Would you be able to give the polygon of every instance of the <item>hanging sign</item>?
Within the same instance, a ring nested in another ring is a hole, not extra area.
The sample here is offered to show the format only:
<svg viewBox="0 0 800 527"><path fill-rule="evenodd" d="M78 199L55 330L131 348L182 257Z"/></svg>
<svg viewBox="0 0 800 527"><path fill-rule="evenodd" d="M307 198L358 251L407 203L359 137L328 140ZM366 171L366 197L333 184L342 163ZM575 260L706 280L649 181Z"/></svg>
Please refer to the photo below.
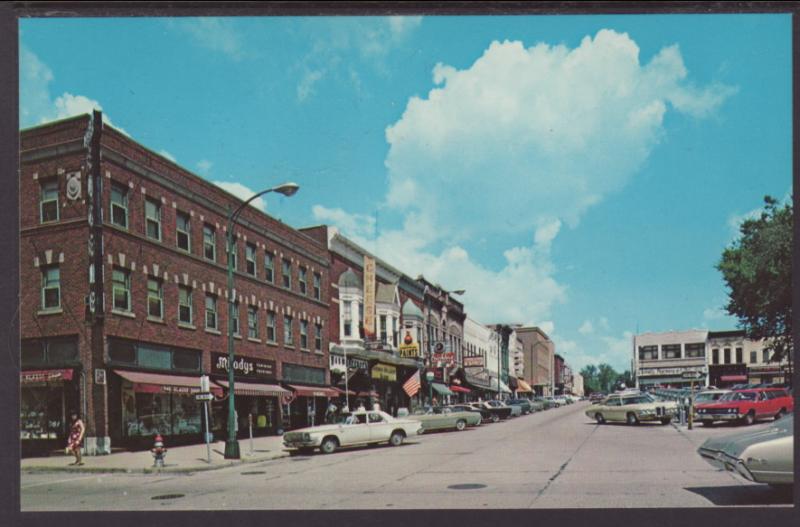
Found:
<svg viewBox="0 0 800 527"><path fill-rule="evenodd" d="M365 337L374 336L375 332L375 299L376 295L375 274L375 259L366 255L364 257L364 309L363 324Z"/></svg>

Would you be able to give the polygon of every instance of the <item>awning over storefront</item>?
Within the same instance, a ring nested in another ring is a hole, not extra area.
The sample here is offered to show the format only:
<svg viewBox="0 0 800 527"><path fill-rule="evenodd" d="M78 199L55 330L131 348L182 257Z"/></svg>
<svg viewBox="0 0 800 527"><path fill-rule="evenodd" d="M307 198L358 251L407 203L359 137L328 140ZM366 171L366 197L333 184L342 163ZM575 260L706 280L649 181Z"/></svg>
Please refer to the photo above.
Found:
<svg viewBox="0 0 800 527"><path fill-rule="evenodd" d="M20 384L29 384L51 382L71 381L73 377L73 369L52 369L49 370L22 371L20 374Z"/></svg>
<svg viewBox="0 0 800 527"><path fill-rule="evenodd" d="M517 392L526 393L531 393L534 391L533 390L529 384L525 381L521 379L517 379L518 384L517 391Z"/></svg>
<svg viewBox="0 0 800 527"><path fill-rule="evenodd" d="M746 382L747 380L747 376L745 375L724 375L720 377L720 380L724 382Z"/></svg>
<svg viewBox="0 0 800 527"><path fill-rule="evenodd" d="M339 396L349 395L351 396L355 396L356 394L357 393L351 390L346 390L336 387L332 388L337 391Z"/></svg>
<svg viewBox="0 0 800 527"><path fill-rule="evenodd" d="M329 387L303 386L293 385L289 384L288 386L295 392L296 396L305 397L323 397L328 398L333 397L337 397L341 394L337 390Z"/></svg>
<svg viewBox="0 0 800 527"><path fill-rule="evenodd" d="M291 395L291 392L277 385L236 381L234 383L234 395L251 396L276 397L281 397ZM224 388L228 390L228 381L222 380L214 381Z"/></svg>
<svg viewBox="0 0 800 527"><path fill-rule="evenodd" d="M200 376L192 377L179 376L164 374L138 372L123 370L114 370L114 373L134 384L134 391L145 393L173 393L192 394L200 392ZM217 395L221 395L222 391L217 387L212 386L211 391Z"/></svg>
<svg viewBox="0 0 800 527"><path fill-rule="evenodd" d="M471 390L467 388L459 386L454 385L450 385L450 390L454 392L465 393L471 393Z"/></svg>
<svg viewBox="0 0 800 527"><path fill-rule="evenodd" d="M507 393L511 393L512 392L510 388L504 382L500 381L500 391ZM496 391L497 391L498 381L496 378L492 378L491 383L491 390Z"/></svg>
<svg viewBox="0 0 800 527"><path fill-rule="evenodd" d="M361 391L357 393L357 396L362 397L371 397L376 398L380 396L378 392L374 391Z"/></svg>
<svg viewBox="0 0 800 527"><path fill-rule="evenodd" d="M344 347L340 345L333 345L331 348L331 353L339 355L347 355L348 358L357 358L365 360L375 360L383 362L387 364L398 366L418 367L420 363L415 359L398 357L387 351L369 350L362 347Z"/></svg>
<svg viewBox="0 0 800 527"><path fill-rule="evenodd" d="M444 385L439 383L438 383L433 382L432 385L433 390L440 394L441 395L454 395L454 393Z"/></svg>

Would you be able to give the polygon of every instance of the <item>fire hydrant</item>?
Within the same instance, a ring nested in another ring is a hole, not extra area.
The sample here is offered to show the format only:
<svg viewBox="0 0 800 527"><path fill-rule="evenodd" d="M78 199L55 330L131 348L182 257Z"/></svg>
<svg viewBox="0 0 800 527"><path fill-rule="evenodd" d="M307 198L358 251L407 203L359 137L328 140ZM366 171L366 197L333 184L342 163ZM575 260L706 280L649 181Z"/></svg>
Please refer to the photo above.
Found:
<svg viewBox="0 0 800 527"><path fill-rule="evenodd" d="M154 463L153 467L164 467L164 460L167 450L164 446L162 436L159 434L157 434L154 443L154 447L150 450L154 458Z"/></svg>

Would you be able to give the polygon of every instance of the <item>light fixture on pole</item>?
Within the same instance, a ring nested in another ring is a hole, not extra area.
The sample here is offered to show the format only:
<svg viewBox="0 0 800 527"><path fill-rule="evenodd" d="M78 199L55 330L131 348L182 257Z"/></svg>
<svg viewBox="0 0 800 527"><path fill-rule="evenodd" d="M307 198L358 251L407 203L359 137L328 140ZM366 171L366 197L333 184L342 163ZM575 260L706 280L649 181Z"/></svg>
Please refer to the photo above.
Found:
<svg viewBox="0 0 800 527"><path fill-rule="evenodd" d="M299 189L299 185L288 182L255 194L241 204L235 209L230 210L227 219L227 284L229 309L228 314L228 387L229 394L228 399L228 438L225 444L224 459L240 459L240 450L238 441L236 437L236 415L234 397L234 349L233 326L231 322L234 318L235 297L234 284L234 270L231 255L235 250L233 231L234 224L245 207L257 198L271 192L276 192L288 197L294 195Z"/></svg>
<svg viewBox="0 0 800 527"><path fill-rule="evenodd" d="M433 398L432 394L433 388L432 389L434 376L434 372L429 370L426 374L426 380L428 381L429 387L429 397L431 408L433 405Z"/></svg>

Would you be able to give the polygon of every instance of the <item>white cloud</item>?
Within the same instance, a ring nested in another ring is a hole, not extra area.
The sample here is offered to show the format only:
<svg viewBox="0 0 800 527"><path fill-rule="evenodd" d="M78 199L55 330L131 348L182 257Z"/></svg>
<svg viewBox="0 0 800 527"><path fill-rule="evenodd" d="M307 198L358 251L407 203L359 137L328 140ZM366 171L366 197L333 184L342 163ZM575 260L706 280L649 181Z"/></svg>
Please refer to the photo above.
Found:
<svg viewBox="0 0 800 527"><path fill-rule="evenodd" d="M158 152L158 153L169 160L174 163L178 163L175 157L169 152L163 149Z"/></svg>
<svg viewBox="0 0 800 527"><path fill-rule="evenodd" d="M203 175L208 175L213 165L211 161L203 159L196 163L196 167L199 173Z"/></svg>
<svg viewBox="0 0 800 527"><path fill-rule="evenodd" d="M591 321L590 320L586 320L580 327L578 330L582 335L590 334L594 332L594 327Z"/></svg>
<svg viewBox="0 0 800 527"><path fill-rule="evenodd" d="M210 50L222 53L237 61L243 58L244 54L243 45L241 37L234 27L234 20L230 18L204 17L182 19L169 22L174 25L192 37L197 44Z"/></svg>
<svg viewBox="0 0 800 527"><path fill-rule="evenodd" d="M575 371L579 371L587 365L592 364L596 366L602 363L607 363L620 373L631 368L632 350L632 341L633 333L625 331L620 337L610 336L600 336L591 338L582 343L555 335L551 335L556 347L556 352L563 356L567 364Z"/></svg>
<svg viewBox="0 0 800 527"><path fill-rule="evenodd" d="M296 90L298 101L304 101L314 92L314 86L324 75L324 71L320 70L310 70L307 71L298 85Z"/></svg>
<svg viewBox="0 0 800 527"><path fill-rule="evenodd" d="M373 235L375 224L375 218L371 216L359 214L350 214L339 208L330 209L320 205L316 205L312 207L312 213L316 221L335 225L345 232L349 234L361 237L368 237Z"/></svg>
<svg viewBox="0 0 800 527"><path fill-rule="evenodd" d="M212 181L212 183L242 200L247 200L257 192L240 183L236 182ZM266 202L261 196L252 201L249 205L266 212L267 208Z"/></svg>
<svg viewBox="0 0 800 527"><path fill-rule="evenodd" d="M704 320L709 321L715 321L724 319L729 316L724 308L720 307L711 307L703 310L703 316Z"/></svg>
<svg viewBox="0 0 800 527"><path fill-rule="evenodd" d="M422 22L422 16L392 16L388 18L388 23L391 34L393 38L398 39L405 37L409 33L420 26Z"/></svg>

